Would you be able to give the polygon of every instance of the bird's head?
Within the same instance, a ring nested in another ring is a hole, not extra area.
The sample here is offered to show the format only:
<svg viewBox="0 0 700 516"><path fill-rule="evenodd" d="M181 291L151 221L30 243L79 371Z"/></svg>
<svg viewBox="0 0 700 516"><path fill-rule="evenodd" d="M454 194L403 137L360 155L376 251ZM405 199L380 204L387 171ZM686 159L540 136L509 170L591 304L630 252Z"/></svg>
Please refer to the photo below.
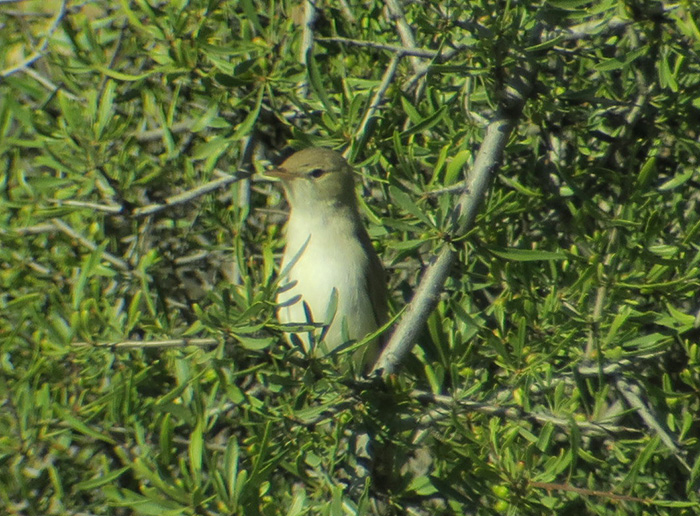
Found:
<svg viewBox="0 0 700 516"><path fill-rule="evenodd" d="M322 209L326 206L342 207L355 205L355 198L353 172L350 166L340 153L330 149L313 147L296 152L288 158L278 167L266 172L267 175L281 179L287 194L288 199L292 209L306 210Z"/></svg>

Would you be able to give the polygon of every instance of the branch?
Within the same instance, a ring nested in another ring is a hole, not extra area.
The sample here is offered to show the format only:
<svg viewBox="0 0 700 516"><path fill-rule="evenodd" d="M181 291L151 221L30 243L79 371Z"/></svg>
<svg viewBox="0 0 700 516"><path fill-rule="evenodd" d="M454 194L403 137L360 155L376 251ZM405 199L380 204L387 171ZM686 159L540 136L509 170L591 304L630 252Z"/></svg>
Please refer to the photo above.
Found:
<svg viewBox="0 0 700 516"><path fill-rule="evenodd" d="M371 48L379 50L385 50L403 56L412 56L443 61L452 58L456 53L471 48L467 45L461 45L440 52L433 50L420 48L386 44L340 37L318 37L316 41L324 41L350 45L365 48Z"/></svg>
<svg viewBox="0 0 700 516"><path fill-rule="evenodd" d="M101 343L81 342L72 343L77 347L100 347L118 349L160 348L167 348L193 346L205 347L219 345L219 340L212 338L183 338L181 339L170 339L151 341L130 340L118 342L105 342Z"/></svg>
<svg viewBox="0 0 700 516"><path fill-rule="evenodd" d="M500 417L517 421L527 420L543 425L549 423L562 429L569 430L575 426L585 435L605 435L625 433L640 434L640 429L620 426L602 422L593 422L575 421L571 418L563 418L548 414L526 411L516 406L499 406L499 405L460 399L464 395L458 391L452 396L440 395L418 390L410 392L410 397L424 403L432 403L447 409L453 414L456 409L460 413L467 411L476 412L487 415ZM434 421L434 416L427 414L422 417Z"/></svg>
<svg viewBox="0 0 700 516"><path fill-rule="evenodd" d="M522 68L514 70L514 76L507 86L502 103L495 118L489 125L466 184L466 192L460 196L451 214L452 226L450 233L451 240L461 237L473 223L487 191L491 178L497 169L510 134L517 122L525 102L532 88L532 70ZM428 267L406 311L370 374L380 373L384 376L392 374L412 348L417 335L437 303L452 264L456 256L456 251L448 241L443 247L436 258Z"/></svg>
<svg viewBox="0 0 700 516"><path fill-rule="evenodd" d="M138 217L152 215L176 205L187 203L198 197L205 195L217 189L221 188L238 181L249 178L252 174L245 172L239 172L233 175L227 175L219 179L213 180L198 187L167 198L163 204L154 204L134 209L131 215Z"/></svg>
<svg viewBox="0 0 700 516"><path fill-rule="evenodd" d="M80 234L67 224L58 218L53 218L52 222L58 229L70 237L78 241L80 244L94 252L99 248L96 244ZM109 262L122 271L130 271L130 267L128 263L121 259L104 250L101 251L103 259Z"/></svg>
<svg viewBox="0 0 700 516"><path fill-rule="evenodd" d="M67 0L62 0L58 11L47 33L38 49L30 56L16 66L0 71L0 79L7 77L13 74L24 70L33 64L34 62L43 57L43 54L48 47L50 39L60 23L66 12L66 6Z"/></svg>
<svg viewBox="0 0 700 516"><path fill-rule="evenodd" d="M104 204L73 200L63 200L51 199L48 201L59 206L69 206L107 213L113 215L124 215L129 214L134 217L142 217L152 215L181 204L184 204L218 189L222 188L238 181L250 178L253 173L245 172L238 172L232 175L224 173L220 173L221 177L194 188L169 197L161 204L152 204L132 209L131 211L119 204ZM16 231L30 232L31 228L25 228Z"/></svg>
<svg viewBox="0 0 700 516"><path fill-rule="evenodd" d="M300 48L300 56L299 54L300 63L306 67L307 63L308 55L312 52L314 41L313 26L317 16L317 12L312 0L305 0L303 9L304 7L302 26L302 42Z"/></svg>
<svg viewBox="0 0 700 516"><path fill-rule="evenodd" d="M406 20L403 8L399 2L399 0L386 0L386 6L390 15L390 18L396 22L398 32L404 46L415 49L416 45L412 30L410 26ZM420 60L415 56L411 56L410 61L415 72L420 69L422 64Z"/></svg>
<svg viewBox="0 0 700 516"><path fill-rule="evenodd" d="M383 99L396 73L400 59L399 55L393 57L383 77L379 88L375 94L363 119L355 133L356 138L361 141L366 141L369 136L370 130L369 126L372 119Z"/></svg>

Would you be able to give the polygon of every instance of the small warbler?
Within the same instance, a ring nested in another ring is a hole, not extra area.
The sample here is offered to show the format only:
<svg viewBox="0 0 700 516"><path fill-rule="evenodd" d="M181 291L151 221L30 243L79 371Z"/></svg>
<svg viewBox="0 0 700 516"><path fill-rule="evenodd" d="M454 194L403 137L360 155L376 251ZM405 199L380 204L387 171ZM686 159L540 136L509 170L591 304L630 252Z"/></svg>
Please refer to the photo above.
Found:
<svg viewBox="0 0 700 516"><path fill-rule="evenodd" d="M291 209L286 229L286 242L281 265L282 281L277 298L279 320L283 323L321 323L324 329L313 333L305 332L297 334L307 352L319 357L350 341L360 340L376 330L387 321L387 290L384 271L363 224L358 210L352 168L338 152L324 148L308 148L292 155L279 166L265 174L281 179ZM358 349L353 358L360 369L369 367L377 357L378 347L376 339L363 349Z"/></svg>

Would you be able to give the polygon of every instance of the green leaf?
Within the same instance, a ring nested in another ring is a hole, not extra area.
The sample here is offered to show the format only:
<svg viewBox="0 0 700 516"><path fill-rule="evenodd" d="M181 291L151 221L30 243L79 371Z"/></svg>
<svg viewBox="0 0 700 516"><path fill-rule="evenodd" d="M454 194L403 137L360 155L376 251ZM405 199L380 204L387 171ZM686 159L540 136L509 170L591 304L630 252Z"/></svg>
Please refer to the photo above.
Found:
<svg viewBox="0 0 700 516"><path fill-rule="evenodd" d="M236 129L236 130L229 140L235 142L249 135L258 118L264 96L264 88L259 88L254 108L248 112L244 120Z"/></svg>
<svg viewBox="0 0 700 516"><path fill-rule="evenodd" d="M662 184L658 189L661 191L668 191L679 187L683 185L695 174L696 170L692 168L690 168L685 172L677 175L671 179Z"/></svg>
<svg viewBox="0 0 700 516"><path fill-rule="evenodd" d="M447 106L443 105L434 113L408 129L400 133L401 138L406 138L412 135L425 132L440 122L447 110Z"/></svg>
<svg viewBox="0 0 700 516"><path fill-rule="evenodd" d="M199 420L189 437L188 455L189 459L189 466L195 488L199 488L201 484L201 478L204 446L203 441L203 424L201 420Z"/></svg>
<svg viewBox="0 0 700 516"><path fill-rule="evenodd" d="M307 78L311 87L318 97L325 109L324 114L331 118L333 125L337 125L338 121L334 112L334 107L330 101L328 94L323 84L323 78L312 52L310 50L306 57L307 61Z"/></svg>
<svg viewBox="0 0 700 516"><path fill-rule="evenodd" d="M422 209L415 204L408 194L397 188L392 185L389 189L392 202L401 209L417 218L430 227L434 227L434 225Z"/></svg>
<svg viewBox="0 0 700 516"><path fill-rule="evenodd" d="M447 165L444 183L446 186L454 184L458 176L464 175L463 169L466 163L471 159L472 155L471 151L467 149L459 151Z"/></svg>
<svg viewBox="0 0 700 516"><path fill-rule="evenodd" d="M82 421L64 410L59 408L60 418L71 428L82 434L97 440L102 441L111 445L115 445L116 441L109 436L105 435L90 427Z"/></svg>
<svg viewBox="0 0 700 516"><path fill-rule="evenodd" d="M118 478L131 469L131 468L127 466L104 475L102 475L97 478L86 481L76 483L73 487L76 491L87 491L94 490L106 485L116 483Z"/></svg>
<svg viewBox="0 0 700 516"><path fill-rule="evenodd" d="M510 248L501 248L489 247L489 251L499 257L507 260L520 261L539 261L564 260L568 258L568 255L559 252L555 252L535 250L530 250Z"/></svg>

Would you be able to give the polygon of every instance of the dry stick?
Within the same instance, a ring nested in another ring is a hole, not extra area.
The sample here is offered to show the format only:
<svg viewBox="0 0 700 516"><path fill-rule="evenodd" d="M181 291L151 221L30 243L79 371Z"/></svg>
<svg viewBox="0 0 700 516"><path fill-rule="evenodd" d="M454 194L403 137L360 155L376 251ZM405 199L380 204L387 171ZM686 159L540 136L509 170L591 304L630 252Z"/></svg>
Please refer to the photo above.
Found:
<svg viewBox="0 0 700 516"><path fill-rule="evenodd" d="M17 228L13 228L7 229L0 228L0 234L3 235L21 236L25 235L34 234L49 233L58 231L58 228L54 224L50 223L42 223L34 225Z"/></svg>
<svg viewBox="0 0 700 516"><path fill-rule="evenodd" d="M397 45L382 44L373 42L340 37L328 37L326 38L317 38L317 40L357 46L365 48L371 48L389 51L402 56L411 56L415 58L421 57L431 59L437 59L440 63L450 60L461 52L470 48L468 45L460 45L440 52L427 49ZM409 91L429 70L432 65L421 63L416 69L414 66L414 73L410 79L402 86L402 91Z"/></svg>
<svg viewBox="0 0 700 516"><path fill-rule="evenodd" d="M316 8L311 0L306 0L304 3L304 13L302 25L302 41L300 49L300 56L299 54L300 63L306 66L309 53L312 51L314 42L313 25L317 15Z"/></svg>
<svg viewBox="0 0 700 516"><path fill-rule="evenodd" d="M585 357L590 358L597 352L599 359L603 356L597 344L598 340L598 330L603 314L603 310L607 293L607 285L605 279L603 284L597 288L595 300L590 325ZM618 228L614 227L610 233L605 259L603 263L605 273L611 264L617 244L618 234Z"/></svg>
<svg viewBox="0 0 700 516"><path fill-rule="evenodd" d="M215 179L195 188L180 193L170 197L166 198L164 203L160 204L153 204L133 209L131 215L135 217L140 217L152 215L178 205L186 203L220 188L224 187L235 182L250 178L252 174L248 172L239 172L232 175L221 172L216 175L222 176L218 179ZM120 205L111 205L80 201L51 199L50 202L54 203L60 206L70 206L80 208L85 208L114 215L119 214L126 214L126 209ZM30 227L16 230L18 232L32 232ZM48 226L38 226L39 230L34 232L43 232Z"/></svg>
<svg viewBox="0 0 700 516"><path fill-rule="evenodd" d="M136 140L140 142L146 142L160 140L165 132L163 127L153 129L140 132L133 135ZM175 133L188 132L194 124L194 120L189 119L183 121L177 122L171 125L168 129L170 133Z"/></svg>
<svg viewBox="0 0 700 516"><path fill-rule="evenodd" d="M452 213L452 229L449 234L453 239L462 236L473 223L487 191L490 180L498 166L510 134L516 124L525 101L531 90L531 72L525 69L515 70L508 89L507 96L495 117L488 127L467 182L467 191L461 195ZM428 267L412 299L383 352L372 370L372 374L380 373L385 376L393 374L413 346L418 333L435 307L457 252L449 242L444 244L437 257Z"/></svg>
<svg viewBox="0 0 700 516"><path fill-rule="evenodd" d="M562 31L563 39L572 40L584 39L598 35L602 32L609 33L621 28L632 23L634 20L625 20L615 16L607 20L603 19L587 22L573 26Z"/></svg>
<svg viewBox="0 0 700 516"><path fill-rule="evenodd" d="M70 206L72 207L89 209L95 211L113 214L119 214L124 210L123 206L115 204L110 205L83 201L78 201L67 199L63 200L59 199L48 199L48 202L61 206Z"/></svg>
<svg viewBox="0 0 700 516"><path fill-rule="evenodd" d="M47 89L54 93L61 88L62 94L67 98L76 102L84 103L86 101L82 98L77 96L70 93L67 89L55 84L45 77L40 74L35 70L31 68L25 68L24 71L25 74L31 77Z"/></svg>

